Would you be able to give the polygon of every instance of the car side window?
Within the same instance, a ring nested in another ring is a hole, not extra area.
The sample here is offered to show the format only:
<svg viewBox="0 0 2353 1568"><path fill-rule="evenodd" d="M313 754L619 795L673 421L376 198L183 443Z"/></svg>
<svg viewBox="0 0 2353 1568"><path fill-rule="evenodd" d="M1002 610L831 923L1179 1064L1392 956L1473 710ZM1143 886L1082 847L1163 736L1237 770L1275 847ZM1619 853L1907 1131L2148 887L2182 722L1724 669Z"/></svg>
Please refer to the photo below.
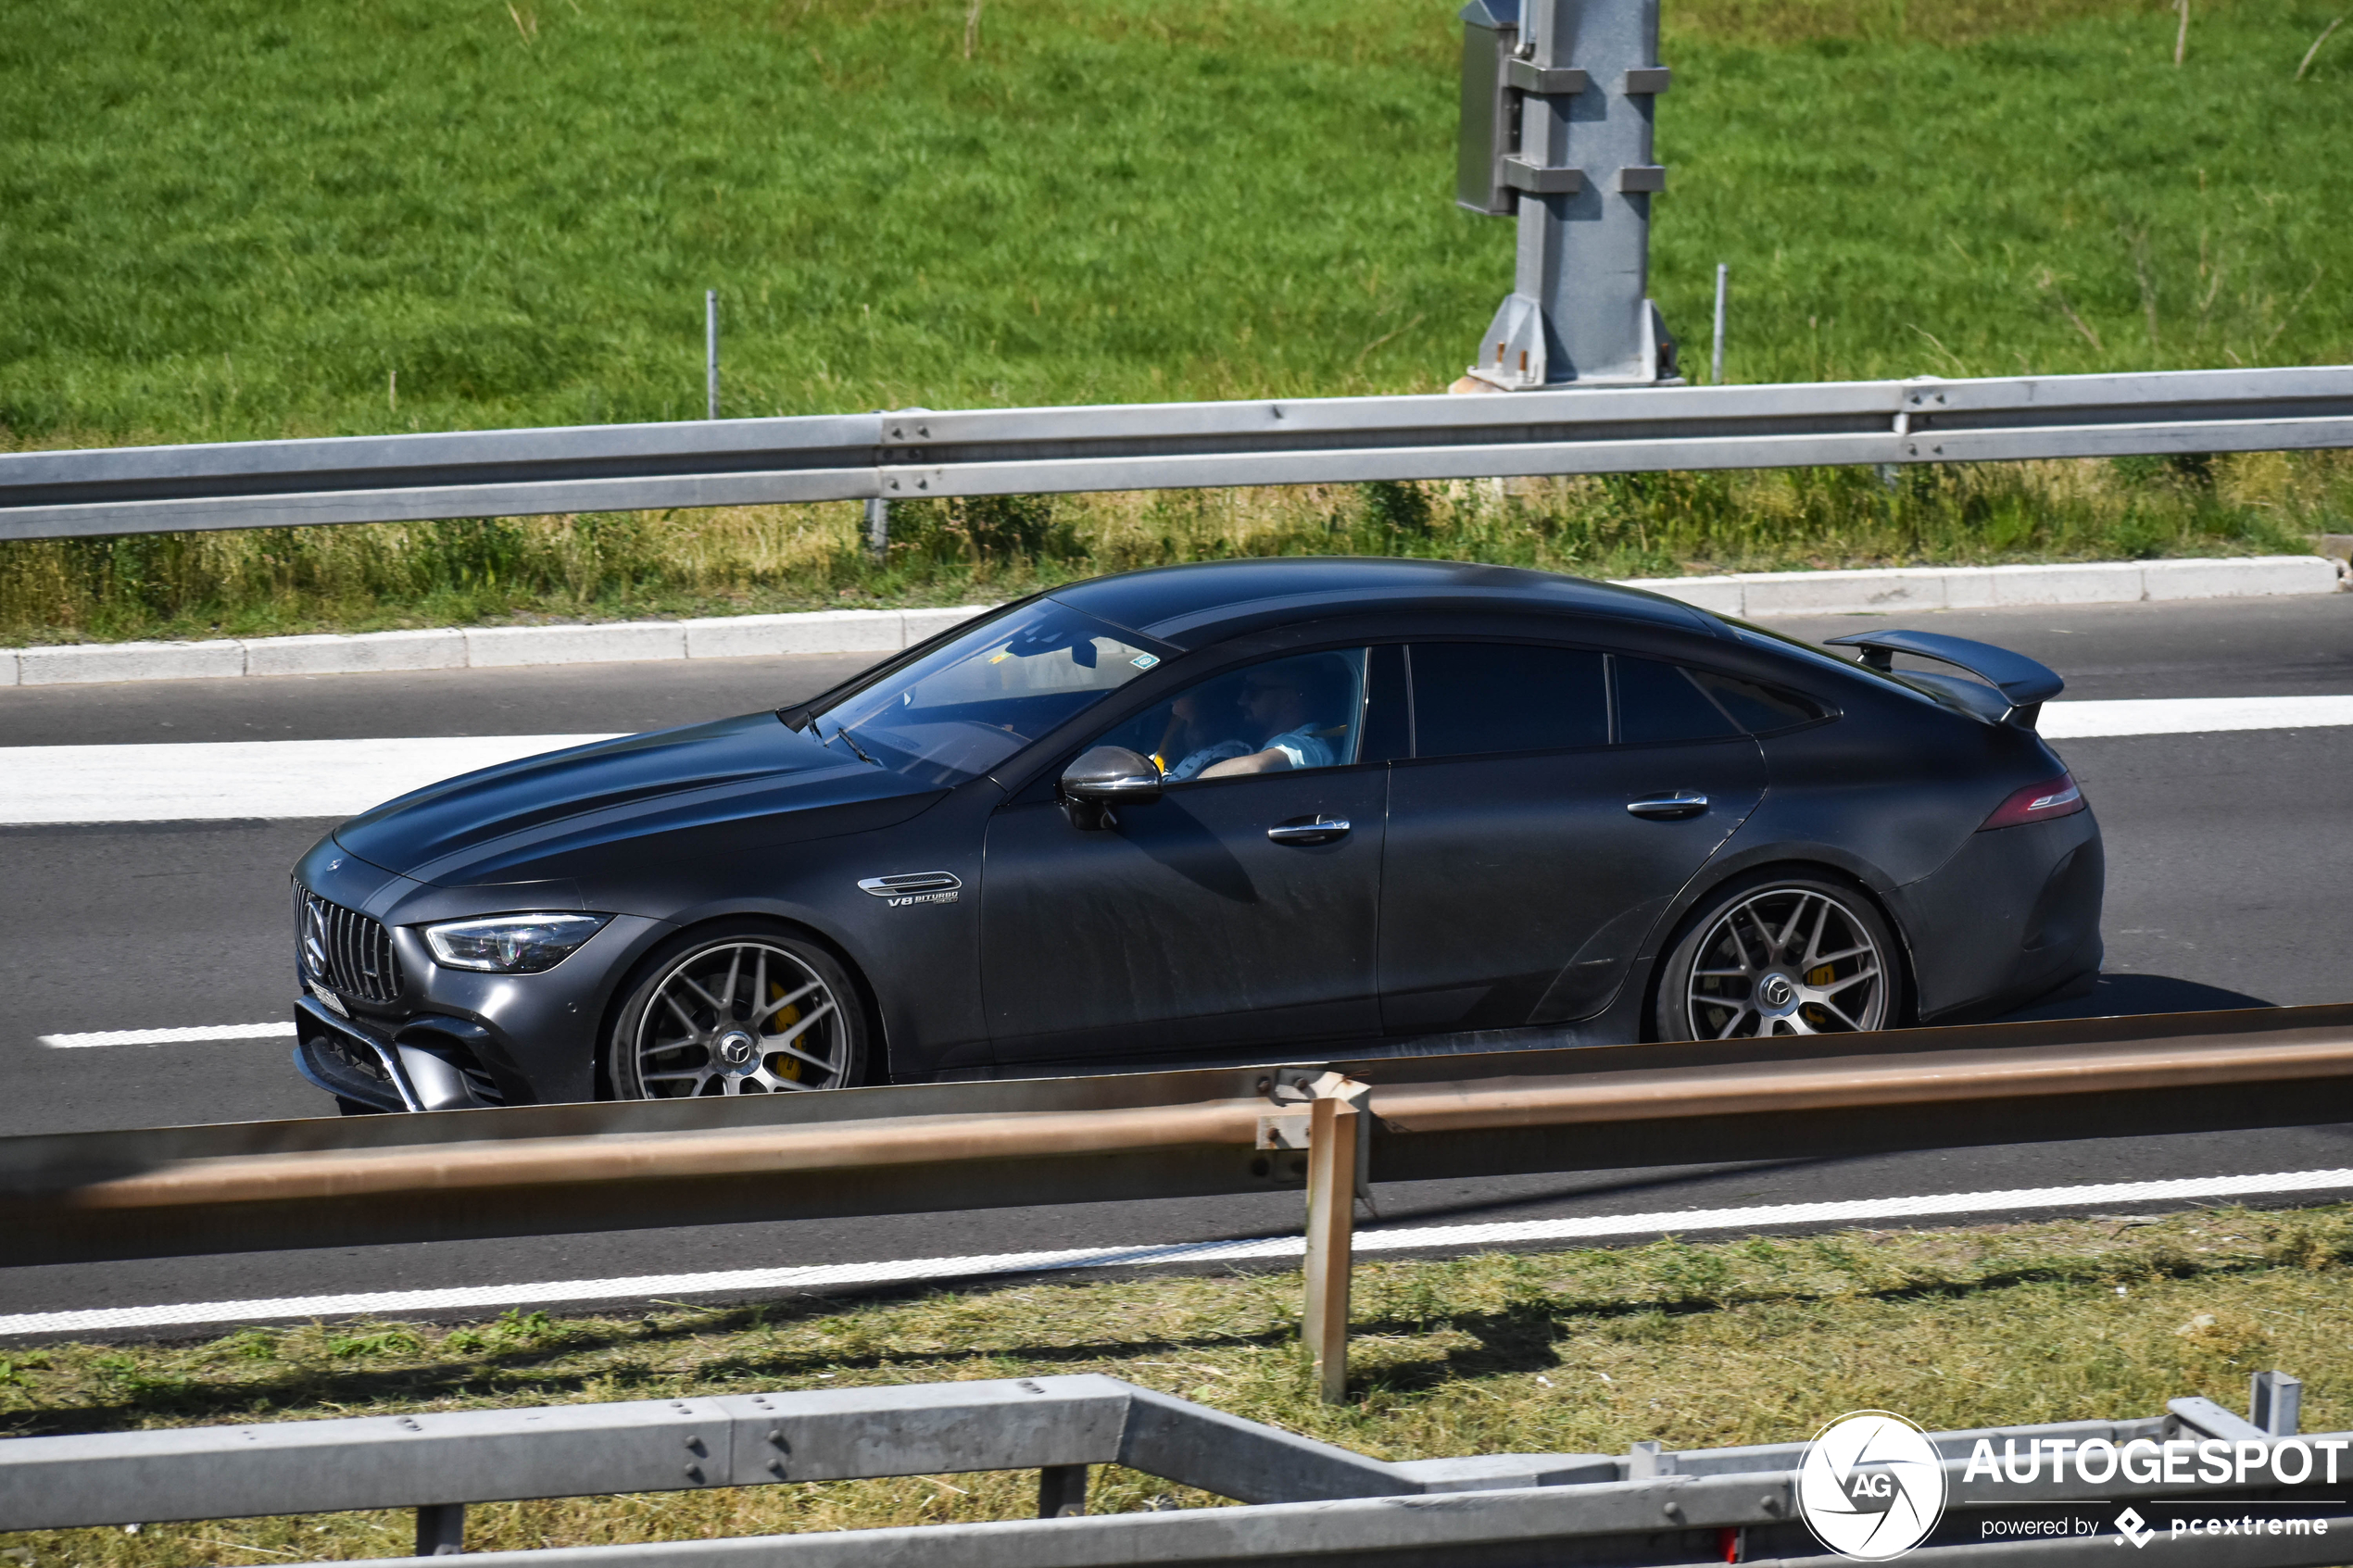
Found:
<svg viewBox="0 0 2353 1568"><path fill-rule="evenodd" d="M1357 760L1364 725L1365 650L1353 647L1277 659L1214 675L1111 730L1093 744L1124 747L1154 759L1169 782L1350 765Z"/></svg>
<svg viewBox="0 0 2353 1568"><path fill-rule="evenodd" d="M1416 756L1425 758L1561 749L1608 745L1610 730L1604 657L1599 652L1527 645L1472 643L1416 644L1409 649Z"/></svg>
<svg viewBox="0 0 2353 1568"><path fill-rule="evenodd" d="M1742 728L1752 734L1765 734L1824 718L1828 710L1808 698L1786 690L1705 671L1692 671L1689 673Z"/></svg>
<svg viewBox="0 0 2353 1568"><path fill-rule="evenodd" d="M1616 685L1617 737L1620 744L1651 744L1718 739L1737 735L1742 732L1694 683L1692 672L1672 664L1617 654L1612 659Z"/></svg>

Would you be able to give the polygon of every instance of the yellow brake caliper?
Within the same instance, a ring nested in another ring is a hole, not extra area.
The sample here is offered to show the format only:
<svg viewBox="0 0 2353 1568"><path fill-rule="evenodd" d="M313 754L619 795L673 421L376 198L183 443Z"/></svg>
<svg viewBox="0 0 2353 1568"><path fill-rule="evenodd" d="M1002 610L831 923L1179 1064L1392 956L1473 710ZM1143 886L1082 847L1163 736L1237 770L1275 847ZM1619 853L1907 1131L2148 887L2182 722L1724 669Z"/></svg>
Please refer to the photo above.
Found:
<svg viewBox="0 0 2353 1568"><path fill-rule="evenodd" d="M769 1070L777 1076L794 1082L800 1081L805 1064L797 1057L779 1052L772 1054L768 1060ZM795 1005L782 1010L772 1017L770 1028L773 1033L786 1033L800 1017L800 1010ZM783 985L771 981L768 1000L772 1003L785 996Z"/></svg>

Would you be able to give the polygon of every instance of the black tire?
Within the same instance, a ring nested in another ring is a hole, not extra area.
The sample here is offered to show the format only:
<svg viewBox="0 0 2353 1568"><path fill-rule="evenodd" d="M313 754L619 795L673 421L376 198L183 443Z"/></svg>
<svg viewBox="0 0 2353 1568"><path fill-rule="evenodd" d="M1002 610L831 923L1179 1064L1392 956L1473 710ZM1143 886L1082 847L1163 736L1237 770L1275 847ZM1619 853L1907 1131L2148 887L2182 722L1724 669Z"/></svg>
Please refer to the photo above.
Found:
<svg viewBox="0 0 2353 1568"><path fill-rule="evenodd" d="M1818 874L1768 871L1734 879L1714 892L1681 924L1660 964L1653 1005L1655 1038L1671 1040L1838 1033L1895 1027L1903 1018L1906 995L1903 961L1894 932L1873 901L1851 884Z"/></svg>
<svg viewBox="0 0 2353 1568"><path fill-rule="evenodd" d="M604 1044L604 1066L616 1099L783 1092L850 1086L865 1082L871 1058L868 1022L862 994L839 961L825 948L782 925L748 922L681 935L642 962Z"/></svg>
<svg viewBox="0 0 2353 1568"><path fill-rule="evenodd" d="M386 1114L381 1108L339 1094L335 1098L339 1116L372 1115Z"/></svg>

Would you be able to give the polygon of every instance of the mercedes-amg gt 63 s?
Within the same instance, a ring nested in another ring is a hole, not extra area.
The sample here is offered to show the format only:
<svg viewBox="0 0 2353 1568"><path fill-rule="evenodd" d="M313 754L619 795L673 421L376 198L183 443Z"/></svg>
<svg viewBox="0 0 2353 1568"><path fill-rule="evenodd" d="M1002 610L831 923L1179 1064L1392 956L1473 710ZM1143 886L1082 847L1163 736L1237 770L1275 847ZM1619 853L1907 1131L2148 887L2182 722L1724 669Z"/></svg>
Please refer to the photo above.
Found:
<svg viewBox="0 0 2353 1568"><path fill-rule="evenodd" d="M2102 840L2078 787L2033 726L2059 677L2004 649L1915 630L1858 632L1843 655L1644 593L1536 571L1431 561L1294 558L1170 568L1090 581L1004 606L804 704L565 750L465 775L393 800L333 830L295 869L300 1068L353 1110L804 1091L852 1084L1439 1050L1475 1034L1481 1047L1853 1031L1994 1014L2091 979L2101 959Z"/></svg>

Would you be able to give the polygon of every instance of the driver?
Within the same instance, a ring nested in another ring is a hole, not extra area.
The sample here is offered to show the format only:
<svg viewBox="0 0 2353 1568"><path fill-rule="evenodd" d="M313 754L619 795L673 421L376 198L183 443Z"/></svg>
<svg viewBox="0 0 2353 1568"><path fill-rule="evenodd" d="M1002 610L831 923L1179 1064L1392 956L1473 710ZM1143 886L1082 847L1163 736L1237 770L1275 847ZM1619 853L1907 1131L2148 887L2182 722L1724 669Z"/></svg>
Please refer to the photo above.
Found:
<svg viewBox="0 0 2353 1568"><path fill-rule="evenodd" d="M1238 702L1242 734L1262 739L1228 739L1194 750L1167 771L1170 779L1206 778L1332 766L1337 761L1330 737L1346 730L1336 719L1345 701L1346 670L1337 660L1289 661L1245 673ZM1178 701L1175 717L1198 727L1203 716L1185 710L1189 695Z"/></svg>

